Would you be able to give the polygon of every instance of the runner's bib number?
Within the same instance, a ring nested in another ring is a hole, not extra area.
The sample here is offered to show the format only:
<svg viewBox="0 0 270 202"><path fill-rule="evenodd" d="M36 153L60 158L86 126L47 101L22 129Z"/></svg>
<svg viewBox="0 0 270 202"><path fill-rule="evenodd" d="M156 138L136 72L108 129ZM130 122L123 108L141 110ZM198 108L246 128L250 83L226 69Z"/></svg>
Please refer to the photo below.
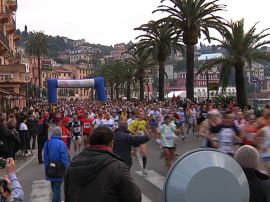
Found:
<svg viewBox="0 0 270 202"><path fill-rule="evenodd" d="M89 123L84 123L84 128L86 128L87 129L91 127L91 124Z"/></svg>

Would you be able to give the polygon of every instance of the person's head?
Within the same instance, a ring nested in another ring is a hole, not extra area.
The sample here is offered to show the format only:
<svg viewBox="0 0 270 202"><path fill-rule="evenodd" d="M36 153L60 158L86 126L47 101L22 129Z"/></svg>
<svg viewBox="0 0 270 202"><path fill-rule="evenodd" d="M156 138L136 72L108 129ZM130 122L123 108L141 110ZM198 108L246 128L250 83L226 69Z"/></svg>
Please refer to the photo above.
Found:
<svg viewBox="0 0 270 202"><path fill-rule="evenodd" d="M88 144L91 145L101 145L108 146L112 145L112 140L113 142L114 135L111 129L108 128L103 126L99 126L98 128L94 129L93 133L92 134L88 140Z"/></svg>
<svg viewBox="0 0 270 202"><path fill-rule="evenodd" d="M229 126L233 124L234 120L234 115L229 111L228 111L224 114L223 119L223 121L225 125Z"/></svg>
<svg viewBox="0 0 270 202"><path fill-rule="evenodd" d="M73 116L73 120L74 122L78 121L78 116L76 115Z"/></svg>
<svg viewBox="0 0 270 202"><path fill-rule="evenodd" d="M237 150L235 154L235 159L239 164L241 167L246 168L252 168L257 169L259 165L259 154L257 150L252 146L248 145L244 145Z"/></svg>
<svg viewBox="0 0 270 202"><path fill-rule="evenodd" d="M120 122L119 120L119 128L127 128L128 126L126 121L125 120L121 120Z"/></svg>
<svg viewBox="0 0 270 202"><path fill-rule="evenodd" d="M111 117L109 112L105 113L105 116L104 116L106 120L109 120L110 118Z"/></svg>
<svg viewBox="0 0 270 202"><path fill-rule="evenodd" d="M165 123L168 124L170 123L171 119L172 118L168 115L167 114L164 118Z"/></svg>
<svg viewBox="0 0 270 202"><path fill-rule="evenodd" d="M238 120L242 120L244 117L243 112L239 111L237 112L236 113L236 119Z"/></svg>
<svg viewBox="0 0 270 202"><path fill-rule="evenodd" d="M252 114L251 113L248 117L248 120L250 124L252 124L256 122L256 116Z"/></svg>
<svg viewBox="0 0 270 202"><path fill-rule="evenodd" d="M62 134L62 131L60 127L55 127L53 131L53 135L58 136L60 136L61 138Z"/></svg>
<svg viewBox="0 0 270 202"><path fill-rule="evenodd" d="M138 112L138 116L137 114L138 119L143 120L145 117L144 112L140 110Z"/></svg>
<svg viewBox="0 0 270 202"><path fill-rule="evenodd" d="M98 111L98 118L101 119L103 118L103 114L102 111Z"/></svg>

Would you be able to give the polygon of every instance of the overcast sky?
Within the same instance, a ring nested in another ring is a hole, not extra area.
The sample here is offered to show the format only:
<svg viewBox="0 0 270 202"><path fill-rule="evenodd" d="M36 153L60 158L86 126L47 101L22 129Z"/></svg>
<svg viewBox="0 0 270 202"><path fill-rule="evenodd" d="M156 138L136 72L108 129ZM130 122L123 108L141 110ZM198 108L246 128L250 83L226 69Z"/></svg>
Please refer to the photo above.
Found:
<svg viewBox="0 0 270 202"><path fill-rule="evenodd" d="M16 17L17 27L22 30L26 24L29 30L42 31L49 35L54 35L65 36L72 39L85 39L91 43L99 43L105 45L111 45L122 42L126 43L135 38L139 33L133 30L136 27L153 19L157 19L163 16L163 14L152 14L152 11L156 9L160 4L160 0L18 0L18 8ZM227 11L223 15L228 19L238 20L245 17L246 27L248 28L256 22L260 21L258 27L259 31L263 28L270 27L270 0L221 0L227 4Z"/></svg>

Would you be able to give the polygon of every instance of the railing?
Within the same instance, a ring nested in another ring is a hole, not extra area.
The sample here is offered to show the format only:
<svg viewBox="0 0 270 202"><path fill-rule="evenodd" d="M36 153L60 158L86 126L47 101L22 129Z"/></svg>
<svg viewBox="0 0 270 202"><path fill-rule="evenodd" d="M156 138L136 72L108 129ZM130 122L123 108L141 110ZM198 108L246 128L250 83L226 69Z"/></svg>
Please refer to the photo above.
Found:
<svg viewBox="0 0 270 202"><path fill-rule="evenodd" d="M4 33L0 31L0 41L8 50L9 48L9 42L7 38Z"/></svg>
<svg viewBox="0 0 270 202"><path fill-rule="evenodd" d="M16 11L17 9L17 0L7 0L7 4L10 10L12 11Z"/></svg>
<svg viewBox="0 0 270 202"><path fill-rule="evenodd" d="M10 34L11 33L16 31L16 26L15 21L12 16L12 20L11 18L9 22L7 25L7 30Z"/></svg>

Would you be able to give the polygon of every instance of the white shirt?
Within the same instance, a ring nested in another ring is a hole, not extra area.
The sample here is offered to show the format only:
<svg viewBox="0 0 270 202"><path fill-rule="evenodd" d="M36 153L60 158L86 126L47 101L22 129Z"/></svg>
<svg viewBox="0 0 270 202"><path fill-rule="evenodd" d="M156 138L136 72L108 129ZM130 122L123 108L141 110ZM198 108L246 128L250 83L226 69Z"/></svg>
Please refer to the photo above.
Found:
<svg viewBox="0 0 270 202"><path fill-rule="evenodd" d="M101 125L105 127L107 127L111 129L114 127L114 120L112 119L106 120L108 119L103 119Z"/></svg>
<svg viewBox="0 0 270 202"><path fill-rule="evenodd" d="M102 125L102 119L97 118L97 120L96 118L93 122L94 128L95 129L101 125Z"/></svg>
<svg viewBox="0 0 270 202"><path fill-rule="evenodd" d="M28 127L27 126L23 121L20 125L20 129L18 130L28 130Z"/></svg>

